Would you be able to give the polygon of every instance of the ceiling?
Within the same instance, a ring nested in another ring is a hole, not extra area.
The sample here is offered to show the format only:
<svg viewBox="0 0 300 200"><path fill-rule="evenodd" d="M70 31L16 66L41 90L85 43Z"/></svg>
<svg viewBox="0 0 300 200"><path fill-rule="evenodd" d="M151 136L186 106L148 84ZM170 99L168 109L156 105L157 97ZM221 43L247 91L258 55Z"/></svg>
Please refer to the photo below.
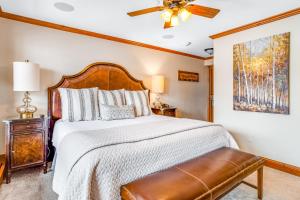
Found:
<svg viewBox="0 0 300 200"><path fill-rule="evenodd" d="M186 22L182 23L178 26L167 30L163 29L163 21L160 16L160 12L153 13L140 16L134 18L127 16L127 12L154 6L162 5L162 0L0 0L0 5L3 11L19 15L51 22L82 29L136 41L200 56L206 57L209 55L203 51L206 48L212 47L212 41L208 36L214 34L268 17L299 7L300 7L300 0L197 0L192 3L220 9L222 11L213 19L209 19L197 16L193 16ZM70 12L62 12L54 7L55 2L65 2L74 6L74 11ZM163 35L174 35L173 39L163 39ZM185 45L190 42L193 43L189 46Z"/></svg>

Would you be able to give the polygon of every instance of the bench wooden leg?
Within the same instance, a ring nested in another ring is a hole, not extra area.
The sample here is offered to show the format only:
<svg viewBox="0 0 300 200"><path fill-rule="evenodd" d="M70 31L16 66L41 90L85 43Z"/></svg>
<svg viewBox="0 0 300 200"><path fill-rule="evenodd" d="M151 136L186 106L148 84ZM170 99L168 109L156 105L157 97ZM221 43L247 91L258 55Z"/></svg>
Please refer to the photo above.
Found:
<svg viewBox="0 0 300 200"><path fill-rule="evenodd" d="M263 167L262 167L258 169L257 172L257 189L258 199L261 200L263 199Z"/></svg>

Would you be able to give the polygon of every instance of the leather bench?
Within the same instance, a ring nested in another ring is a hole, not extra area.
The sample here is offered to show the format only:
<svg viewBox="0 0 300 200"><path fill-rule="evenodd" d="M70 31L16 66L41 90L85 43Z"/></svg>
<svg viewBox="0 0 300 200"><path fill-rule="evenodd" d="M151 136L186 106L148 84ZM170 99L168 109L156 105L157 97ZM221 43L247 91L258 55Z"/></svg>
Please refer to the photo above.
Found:
<svg viewBox="0 0 300 200"><path fill-rule="evenodd" d="M121 196L123 200L210 200L219 199L243 182L244 177L245 178L257 170L257 187L248 183L246 184L257 188L258 192L258 198L262 200L263 192L263 169L264 159L254 155L230 148L224 147L183 163L162 171L151 174L141 179L132 182L121 187Z"/></svg>

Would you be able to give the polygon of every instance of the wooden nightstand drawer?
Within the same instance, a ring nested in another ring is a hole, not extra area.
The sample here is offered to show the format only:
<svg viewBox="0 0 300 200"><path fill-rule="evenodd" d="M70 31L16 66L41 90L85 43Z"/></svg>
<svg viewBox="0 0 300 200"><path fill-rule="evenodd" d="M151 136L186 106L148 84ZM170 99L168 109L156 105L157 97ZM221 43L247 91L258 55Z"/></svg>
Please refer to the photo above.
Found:
<svg viewBox="0 0 300 200"><path fill-rule="evenodd" d="M163 109L155 108L151 108L153 113L159 115L169 116L172 117L176 117L176 108L172 107L168 108L161 108Z"/></svg>
<svg viewBox="0 0 300 200"><path fill-rule="evenodd" d="M13 132L18 131L22 131L30 129L42 129L43 127L43 121L35 121L29 122L31 121L25 121L25 123L13 123L11 127Z"/></svg>
<svg viewBox="0 0 300 200"><path fill-rule="evenodd" d="M174 117L175 115L175 110L166 110L164 113L165 116L170 116Z"/></svg>
<svg viewBox="0 0 300 200"><path fill-rule="evenodd" d="M44 143L43 132L35 132L27 135L19 134L11 135L12 148L11 153L11 168L15 168L34 164L43 163L44 159L44 153L43 155L44 149Z"/></svg>

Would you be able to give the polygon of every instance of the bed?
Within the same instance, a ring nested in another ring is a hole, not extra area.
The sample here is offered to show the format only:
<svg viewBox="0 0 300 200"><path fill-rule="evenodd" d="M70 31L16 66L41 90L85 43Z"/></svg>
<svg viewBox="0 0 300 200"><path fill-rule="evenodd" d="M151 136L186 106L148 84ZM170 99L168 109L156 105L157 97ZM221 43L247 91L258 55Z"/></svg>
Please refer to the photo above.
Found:
<svg viewBox="0 0 300 200"><path fill-rule="evenodd" d="M109 200L120 199L120 186L147 175L170 167L222 147L238 148L237 144L229 133L220 125L197 120L176 118L154 115L139 117L132 119L105 121L100 120L92 121L66 122L61 120L61 103L58 88L83 88L96 87L107 90L121 89L132 90L146 90L142 82L134 78L121 66L109 63L93 63L78 74L71 76L64 76L58 84L48 89L51 143L56 148L56 158L53 182L53 189L59 196L59 200L85 200L94 199Z"/></svg>

